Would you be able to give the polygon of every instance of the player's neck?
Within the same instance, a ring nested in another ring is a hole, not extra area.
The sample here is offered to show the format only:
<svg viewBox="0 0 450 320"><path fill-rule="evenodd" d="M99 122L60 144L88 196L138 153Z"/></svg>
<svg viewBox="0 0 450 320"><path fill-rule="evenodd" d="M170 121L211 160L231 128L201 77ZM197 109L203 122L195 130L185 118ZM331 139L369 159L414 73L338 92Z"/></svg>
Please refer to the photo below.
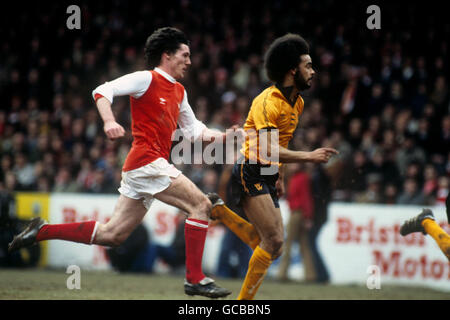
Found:
<svg viewBox="0 0 450 320"><path fill-rule="evenodd" d="M173 83L177 82L176 81L175 77L172 76L167 70L167 68L165 68L165 69L160 66L159 66L155 68L156 71L160 71L158 72L163 75L166 79Z"/></svg>
<svg viewBox="0 0 450 320"><path fill-rule="evenodd" d="M291 101L295 101L299 93L299 91L294 84L294 80L292 76L286 76L282 84L282 87L287 88L293 87L292 88L289 93L289 97L285 97L287 98Z"/></svg>
<svg viewBox="0 0 450 320"><path fill-rule="evenodd" d="M298 90L295 86L292 85L287 87L284 87L280 85L276 85L276 86L280 91L285 98L289 103L292 106L294 106L297 100L299 91Z"/></svg>
<svg viewBox="0 0 450 320"><path fill-rule="evenodd" d="M293 85L293 90L291 91L289 99L294 102L296 101L299 94L299 90L294 86Z"/></svg>
<svg viewBox="0 0 450 320"><path fill-rule="evenodd" d="M175 80L176 80L176 78L172 69L168 66L164 64L162 64L157 67L157 68L164 72L168 75Z"/></svg>

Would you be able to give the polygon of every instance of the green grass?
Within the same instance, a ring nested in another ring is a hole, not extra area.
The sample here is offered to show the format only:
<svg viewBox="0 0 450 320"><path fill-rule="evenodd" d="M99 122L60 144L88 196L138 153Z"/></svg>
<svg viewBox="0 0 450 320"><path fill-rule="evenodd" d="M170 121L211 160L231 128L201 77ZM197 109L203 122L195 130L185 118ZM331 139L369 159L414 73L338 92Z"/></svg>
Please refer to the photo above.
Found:
<svg viewBox="0 0 450 320"><path fill-rule="evenodd" d="M27 269L0 269L0 300L23 300L27 299L50 300L54 299L71 300L98 300L102 299L121 300L195 300L208 299L201 297L187 297L183 291L183 277L179 276L155 274L121 274L110 272L81 271L81 290L69 290L66 286L66 281L70 275L63 270ZM270 279L266 279L257 294L256 299L267 300L354 300L424 300L431 299L435 300L450 299L450 294L425 288L390 286L385 285L379 290L370 290L363 286L343 286L307 284L296 282L283 283ZM236 299L242 283L242 279L216 279L217 283L234 291L227 299L232 300Z"/></svg>

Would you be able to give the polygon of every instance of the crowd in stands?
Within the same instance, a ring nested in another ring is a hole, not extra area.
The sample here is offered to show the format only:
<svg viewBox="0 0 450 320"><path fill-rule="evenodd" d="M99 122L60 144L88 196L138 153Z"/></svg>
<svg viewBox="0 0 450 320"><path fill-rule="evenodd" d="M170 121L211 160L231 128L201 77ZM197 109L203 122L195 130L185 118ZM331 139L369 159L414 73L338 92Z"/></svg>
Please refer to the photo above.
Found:
<svg viewBox="0 0 450 320"><path fill-rule="evenodd" d="M8 191L118 193L122 165L132 142L128 98L116 98L112 107L117 120L127 131L126 136L116 141L108 141L91 93L96 86L130 72L146 69L143 54L144 41L156 28L169 25L181 28L189 37L192 63L186 78L181 81L187 90L189 101L198 119L211 127L224 130L235 124L243 125L253 98L270 85L263 68L263 55L271 41L287 32L299 33L310 43L312 60L317 73L312 89L304 92L305 108L291 144L293 150L310 150L322 146L332 146L341 152L325 166L332 183L332 200L372 203L434 205L444 201L450 186L450 152L449 55L450 23L443 17L424 13L418 5L412 4L406 8L393 4L382 10L382 29L370 31L366 26L366 9L355 5L342 8L341 2L323 1L304 1L293 4L281 1L263 2L178 0L155 6L149 1L84 2L80 6L82 15L81 30L69 30L66 25L66 7L60 3L34 5L33 10L17 10L12 23L0 29L0 189ZM179 165L183 172L205 192L216 190L222 169L221 165Z"/></svg>

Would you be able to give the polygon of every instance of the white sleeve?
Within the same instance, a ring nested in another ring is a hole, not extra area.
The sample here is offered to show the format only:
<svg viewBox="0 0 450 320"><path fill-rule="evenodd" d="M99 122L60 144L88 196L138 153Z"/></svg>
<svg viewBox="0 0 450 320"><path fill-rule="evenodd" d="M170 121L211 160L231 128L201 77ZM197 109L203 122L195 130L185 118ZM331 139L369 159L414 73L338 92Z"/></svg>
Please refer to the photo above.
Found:
<svg viewBox="0 0 450 320"><path fill-rule="evenodd" d="M184 91L184 95L183 100L180 107L180 111L178 121L180 127L184 136L189 140L194 141L198 139L202 133L202 131L207 127L203 123L196 118L192 109L188 102L187 95L186 91Z"/></svg>
<svg viewBox="0 0 450 320"><path fill-rule="evenodd" d="M131 73L118 78L110 82L106 82L95 89L92 93L93 98L95 99L95 94L100 94L112 103L115 96L120 96L129 95L135 98L139 98L146 92L150 85L152 80L152 75L150 71L136 71L138 72Z"/></svg>

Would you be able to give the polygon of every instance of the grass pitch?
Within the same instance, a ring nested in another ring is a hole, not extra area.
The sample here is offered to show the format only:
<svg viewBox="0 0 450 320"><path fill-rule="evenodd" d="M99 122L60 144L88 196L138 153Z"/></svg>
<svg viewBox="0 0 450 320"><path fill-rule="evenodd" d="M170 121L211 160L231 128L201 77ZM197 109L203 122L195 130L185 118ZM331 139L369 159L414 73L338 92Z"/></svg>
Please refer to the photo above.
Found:
<svg viewBox="0 0 450 320"><path fill-rule="evenodd" d="M197 296L191 298L183 293L183 276L179 276L160 274L121 274L113 272L81 271L81 289L68 290L66 283L70 274L66 274L64 270L26 269L0 269L0 300L26 300L30 299L45 300L173 300L210 300L206 298ZM425 288L390 286L385 285L379 290L370 290L363 286L345 286L306 284L297 282L283 283L267 278L263 283L255 299L262 300L400 300L450 300L450 294ZM242 279L216 279L217 283L234 291L226 300L235 300L242 284Z"/></svg>

